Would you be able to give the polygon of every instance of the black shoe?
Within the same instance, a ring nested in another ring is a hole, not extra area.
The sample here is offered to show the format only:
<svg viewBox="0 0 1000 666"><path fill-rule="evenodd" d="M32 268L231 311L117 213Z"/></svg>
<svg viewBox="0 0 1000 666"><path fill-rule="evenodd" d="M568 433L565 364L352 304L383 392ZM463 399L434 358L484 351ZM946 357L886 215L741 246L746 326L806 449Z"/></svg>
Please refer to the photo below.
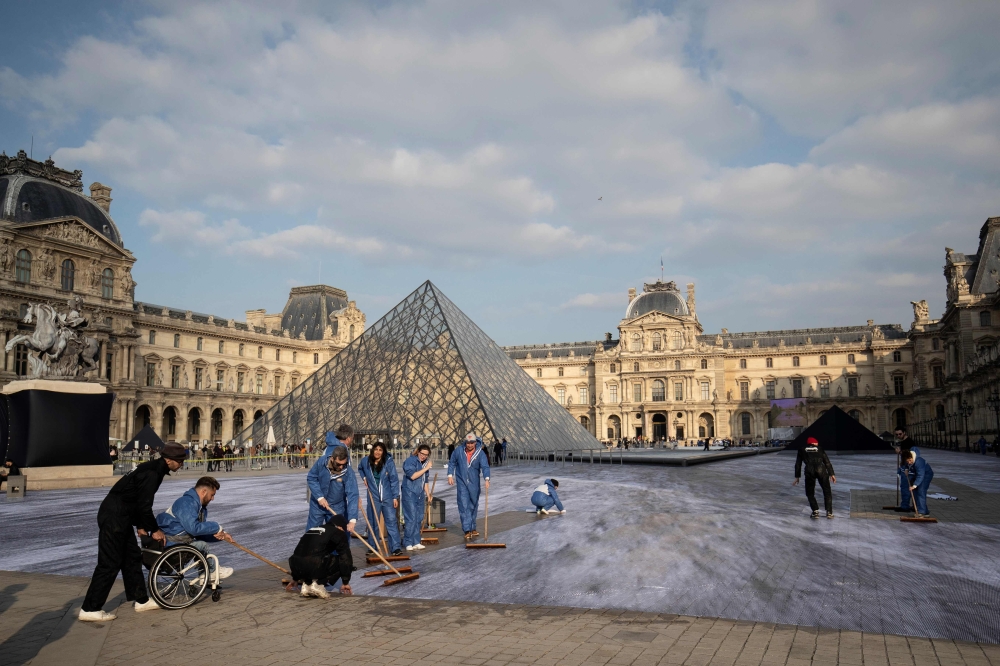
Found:
<svg viewBox="0 0 1000 666"><path fill-rule="evenodd" d="M814 519L818 519L820 514L818 510L816 510L812 512L811 517Z"/></svg>
<svg viewBox="0 0 1000 666"><path fill-rule="evenodd" d="M397 548L396 550L392 552L393 557L394 556L400 556L404 554L402 549Z"/></svg>

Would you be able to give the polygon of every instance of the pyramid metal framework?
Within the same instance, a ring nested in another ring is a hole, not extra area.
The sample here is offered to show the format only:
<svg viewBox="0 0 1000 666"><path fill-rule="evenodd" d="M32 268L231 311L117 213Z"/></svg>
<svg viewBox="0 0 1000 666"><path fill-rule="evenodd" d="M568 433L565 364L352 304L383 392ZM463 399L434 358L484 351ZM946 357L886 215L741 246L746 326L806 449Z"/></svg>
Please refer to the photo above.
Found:
<svg viewBox="0 0 1000 666"><path fill-rule="evenodd" d="M600 449L601 444L432 283L428 280L293 390L238 436L237 441L265 442L270 426L278 443L301 443L307 438L322 442L325 433L344 421L362 433L377 433L396 438L401 445L458 443L471 430L485 440L506 438L515 451L530 452Z"/></svg>

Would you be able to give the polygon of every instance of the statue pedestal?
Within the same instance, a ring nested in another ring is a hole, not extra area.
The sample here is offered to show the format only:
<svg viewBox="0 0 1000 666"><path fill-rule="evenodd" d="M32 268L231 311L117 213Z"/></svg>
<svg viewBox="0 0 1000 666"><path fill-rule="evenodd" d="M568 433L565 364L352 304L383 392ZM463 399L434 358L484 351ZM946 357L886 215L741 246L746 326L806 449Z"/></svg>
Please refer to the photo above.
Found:
<svg viewBox="0 0 1000 666"><path fill-rule="evenodd" d="M23 469L29 490L107 486L114 482L112 462L109 453L109 420L114 397L104 386L95 383L42 379L14 381L5 386L2 392L8 404L9 422L9 436L0 445L0 453Z"/></svg>

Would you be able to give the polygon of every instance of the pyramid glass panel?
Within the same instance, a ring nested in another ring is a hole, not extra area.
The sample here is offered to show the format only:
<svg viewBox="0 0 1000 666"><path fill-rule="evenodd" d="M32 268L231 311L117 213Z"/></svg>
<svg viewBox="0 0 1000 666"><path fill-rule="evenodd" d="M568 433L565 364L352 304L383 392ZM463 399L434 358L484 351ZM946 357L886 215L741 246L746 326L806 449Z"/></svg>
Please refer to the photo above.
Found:
<svg viewBox="0 0 1000 666"><path fill-rule="evenodd" d="M470 430L489 440L506 438L516 452L599 449L600 445L575 419L537 384L453 303L428 280L326 364L313 373L237 437L240 444L251 438L260 445L265 442L272 427L277 444L300 444L308 438L321 443L325 433L345 421L361 433L374 433L396 438L401 445L458 443Z"/></svg>

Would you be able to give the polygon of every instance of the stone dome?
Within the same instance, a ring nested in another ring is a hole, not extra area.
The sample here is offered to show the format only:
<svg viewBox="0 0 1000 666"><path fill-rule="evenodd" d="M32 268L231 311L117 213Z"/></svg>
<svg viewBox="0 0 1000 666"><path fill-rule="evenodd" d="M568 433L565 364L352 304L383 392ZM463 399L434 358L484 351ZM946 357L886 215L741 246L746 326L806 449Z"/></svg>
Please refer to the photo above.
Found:
<svg viewBox="0 0 1000 666"><path fill-rule="evenodd" d="M674 282L663 283L659 281L651 284L645 284L643 293L639 295L629 303L624 319L632 319L654 311L669 315L686 316L690 314L684 299L681 295Z"/></svg>
<svg viewBox="0 0 1000 666"><path fill-rule="evenodd" d="M30 160L21 151L16 158L10 158L5 155L0 156L0 218L8 223L21 224L68 217L78 218L98 233L116 245L123 246L119 231L107 211L93 199L82 194L81 171L69 172L56 168L49 160L43 163ZM110 204L110 197L105 200Z"/></svg>

